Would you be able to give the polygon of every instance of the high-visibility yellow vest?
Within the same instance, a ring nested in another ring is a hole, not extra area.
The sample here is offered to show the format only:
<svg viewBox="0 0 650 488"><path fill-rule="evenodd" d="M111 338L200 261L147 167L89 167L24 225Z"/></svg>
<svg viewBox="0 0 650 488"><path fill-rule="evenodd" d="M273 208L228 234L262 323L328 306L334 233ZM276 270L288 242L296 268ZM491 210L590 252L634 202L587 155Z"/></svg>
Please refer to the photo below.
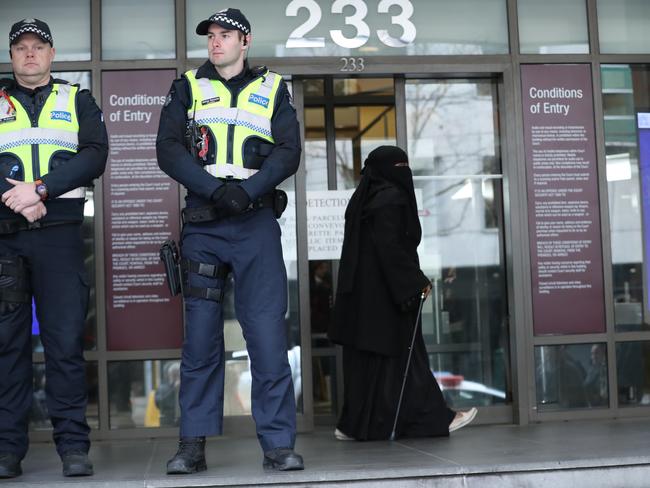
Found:
<svg viewBox="0 0 650 488"><path fill-rule="evenodd" d="M32 182L49 173L52 157L56 154L62 152L72 155L77 154L79 126L75 104L78 87L73 85L58 83L54 83L51 91L40 113L37 126L33 127L28 112L16 97L10 96L15 110L14 111L6 100L0 97L0 154L12 154L22 168L25 182ZM62 195L57 198L85 198L85 188L77 188Z"/></svg>
<svg viewBox="0 0 650 488"><path fill-rule="evenodd" d="M244 146L249 137L256 137L271 144L275 143L271 131L271 119L273 114L276 95L282 80L281 76L268 70L247 84L233 101L230 91L222 81L205 78L196 78L196 70L190 70L184 75L188 81L191 91L192 100L187 112L188 119L195 118L197 124L208 127L212 136L210 144L216 145L215 164L209 164L204 167L210 174L222 178L233 177L239 179L246 179L256 173L259 169L253 162L244 160Z"/></svg>

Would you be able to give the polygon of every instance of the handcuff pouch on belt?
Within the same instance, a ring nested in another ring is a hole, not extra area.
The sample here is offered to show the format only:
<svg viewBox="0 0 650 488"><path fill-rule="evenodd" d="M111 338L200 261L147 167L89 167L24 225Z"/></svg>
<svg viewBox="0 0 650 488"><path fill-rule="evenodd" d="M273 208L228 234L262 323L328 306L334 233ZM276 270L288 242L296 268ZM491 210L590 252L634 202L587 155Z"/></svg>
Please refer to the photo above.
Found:
<svg viewBox="0 0 650 488"><path fill-rule="evenodd" d="M176 244L174 240L166 240L160 248L160 258L164 265L168 285L172 296L178 295L182 290L179 252Z"/></svg>
<svg viewBox="0 0 650 488"><path fill-rule="evenodd" d="M182 215L183 223L200 223L218 220L231 216L215 205L208 205L208 206L188 208L182 209ZM275 216L278 220L286 208L288 203L288 198L286 192L275 188L273 191L259 198L250 205L246 212L263 208L272 208Z"/></svg>
<svg viewBox="0 0 650 488"><path fill-rule="evenodd" d="M180 265L182 274L183 286L183 297L193 297L206 299L222 303L225 292L225 282L230 271L230 267L225 264L214 265L205 263L201 263L183 258ZM221 283L221 288L206 288L191 286L189 279L190 272L210 278L217 278Z"/></svg>

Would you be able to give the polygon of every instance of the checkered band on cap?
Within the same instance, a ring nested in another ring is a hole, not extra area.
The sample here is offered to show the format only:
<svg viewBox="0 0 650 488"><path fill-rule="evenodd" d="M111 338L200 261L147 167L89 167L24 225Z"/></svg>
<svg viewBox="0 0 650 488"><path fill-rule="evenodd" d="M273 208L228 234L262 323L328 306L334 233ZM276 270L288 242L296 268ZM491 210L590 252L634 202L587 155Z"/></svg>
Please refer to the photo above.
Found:
<svg viewBox="0 0 650 488"><path fill-rule="evenodd" d="M233 26L235 30L239 30L247 35L250 33L250 28L237 21L227 16L226 13L218 13L209 18L209 21L219 23L224 22Z"/></svg>
<svg viewBox="0 0 650 488"><path fill-rule="evenodd" d="M196 29L196 33L200 35L207 35L210 27L212 24L216 24L228 30L237 30L241 32L245 35L249 35L251 32L251 27L249 21L239 9L233 8L228 8L217 12L207 19L199 23Z"/></svg>
<svg viewBox="0 0 650 488"><path fill-rule="evenodd" d="M20 36L26 33L32 33L38 36L44 41L53 45L53 39L48 25L44 22L37 19L29 18L31 19L25 19L18 22L13 25L9 34L9 41L10 45L14 44Z"/></svg>

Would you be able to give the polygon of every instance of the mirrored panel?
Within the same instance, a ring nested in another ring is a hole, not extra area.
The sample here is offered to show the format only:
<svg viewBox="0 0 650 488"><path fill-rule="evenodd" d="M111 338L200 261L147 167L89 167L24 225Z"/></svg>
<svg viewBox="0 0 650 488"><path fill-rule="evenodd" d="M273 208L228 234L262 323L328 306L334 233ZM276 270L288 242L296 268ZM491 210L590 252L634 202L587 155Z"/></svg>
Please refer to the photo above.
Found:
<svg viewBox="0 0 650 488"><path fill-rule="evenodd" d="M609 407L609 396L607 350L606 344L602 343L550 346L541 346L535 347L535 375L537 406L538 411L547 411L573 409L604 408Z"/></svg>
<svg viewBox="0 0 650 488"><path fill-rule="evenodd" d="M620 332L650 330L650 306L647 269L648 261L644 251L650 229L643 219L650 217L650 211L647 185L643 179L642 161L650 161L650 153L640 151L637 124L637 112L647 112L650 105L650 92L647 88L650 75L650 65L633 65L621 64L617 65L605 65L601 66L606 160L606 170L612 258L613 295L616 330Z"/></svg>
<svg viewBox="0 0 650 488"><path fill-rule="evenodd" d="M642 53L650 53L650 30L648 26L650 22L650 3L643 0L597 0L598 30L601 52L609 54Z"/></svg>
<svg viewBox="0 0 650 488"><path fill-rule="evenodd" d="M102 60L156 59L172 59L176 57L175 7L175 0L140 0L136 2L129 0L112 0L101 2L102 10Z"/></svg>
<svg viewBox="0 0 650 488"><path fill-rule="evenodd" d="M90 0L59 0L48 2L41 0L22 0L18 2L2 2L2 15L0 15L0 35L5 42L14 23L25 18L37 18L47 23L50 28L56 51L55 61L85 61L91 59L90 36L90 25L91 21L90 6ZM10 63L9 53L5 43L0 52L0 63Z"/></svg>
<svg viewBox="0 0 650 488"><path fill-rule="evenodd" d="M520 52L536 54L577 54L589 52L589 43L586 4L585 0L547 0L543 2L536 0L517 0L517 9L519 28Z"/></svg>
<svg viewBox="0 0 650 488"><path fill-rule="evenodd" d="M620 406L646 406L650 405L650 342L634 342L620 342L616 344L617 375L618 391L618 401Z"/></svg>
<svg viewBox="0 0 650 488"><path fill-rule="evenodd" d="M33 366L33 397L31 409L29 416L29 426L30 430L51 430L52 428L47 407L45 388L46 386L45 363L35 363ZM86 382L88 398L88 402L86 414L88 425L93 429L99 429L98 390L98 367L96 362L86 362Z"/></svg>

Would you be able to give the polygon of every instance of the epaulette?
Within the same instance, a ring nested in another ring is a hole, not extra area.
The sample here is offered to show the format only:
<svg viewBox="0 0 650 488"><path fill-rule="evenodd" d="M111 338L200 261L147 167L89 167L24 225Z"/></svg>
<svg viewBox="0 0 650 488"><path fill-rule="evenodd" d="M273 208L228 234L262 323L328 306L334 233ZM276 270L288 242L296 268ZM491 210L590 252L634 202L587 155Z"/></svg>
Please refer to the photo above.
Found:
<svg viewBox="0 0 650 488"><path fill-rule="evenodd" d="M252 68L251 67L251 71L255 76L259 76L265 74L268 70L269 69L265 66L257 66Z"/></svg>

